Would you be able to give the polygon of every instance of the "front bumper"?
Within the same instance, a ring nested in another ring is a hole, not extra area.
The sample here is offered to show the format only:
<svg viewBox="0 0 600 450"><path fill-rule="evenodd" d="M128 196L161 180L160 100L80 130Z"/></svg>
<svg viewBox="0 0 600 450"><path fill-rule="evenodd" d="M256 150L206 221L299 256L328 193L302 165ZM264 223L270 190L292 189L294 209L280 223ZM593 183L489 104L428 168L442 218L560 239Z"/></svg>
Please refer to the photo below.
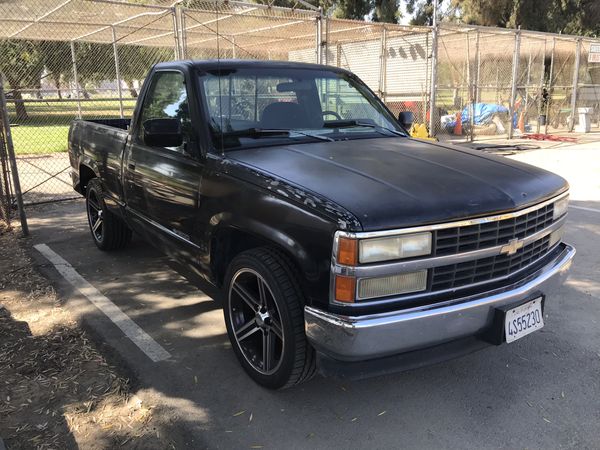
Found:
<svg viewBox="0 0 600 450"><path fill-rule="evenodd" d="M562 250L557 257L534 273L514 284L491 291L453 300L445 303L401 311L361 316L347 316L329 313L309 306L305 306L305 318L306 334L309 341L317 351L333 359L344 361L359 361L373 359L427 348L451 341L482 334L491 326L495 308L514 303L538 293L546 292L558 286L564 282L576 250L572 246L562 243Z"/></svg>

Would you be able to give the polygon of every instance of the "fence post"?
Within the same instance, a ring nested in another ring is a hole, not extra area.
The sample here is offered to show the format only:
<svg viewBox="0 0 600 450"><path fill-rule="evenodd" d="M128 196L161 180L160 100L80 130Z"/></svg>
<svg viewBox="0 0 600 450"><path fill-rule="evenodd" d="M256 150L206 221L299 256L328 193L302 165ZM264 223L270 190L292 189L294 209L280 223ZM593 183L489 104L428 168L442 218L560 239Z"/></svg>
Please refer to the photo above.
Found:
<svg viewBox="0 0 600 450"><path fill-rule="evenodd" d="M509 106L509 131L508 138L511 139L513 138L514 126L514 119L515 107L517 84L518 73L520 56L520 33L521 35L520 29L515 32L515 40L513 58L512 76L511 85L511 94Z"/></svg>
<svg viewBox="0 0 600 450"><path fill-rule="evenodd" d="M556 42L556 38L553 36L552 43L551 58L549 75L548 88L548 98L546 104L546 121L544 130L544 134L547 134L548 132L550 105L552 99L553 87L552 89L553 83L553 78L554 62Z"/></svg>
<svg viewBox="0 0 600 450"><path fill-rule="evenodd" d="M432 42L431 65L430 93L429 100L429 133L430 137L435 137L436 133L435 125L436 123L436 106L437 80L437 59L438 49L439 27L434 13L434 24L432 28Z"/></svg>
<svg viewBox="0 0 600 450"><path fill-rule="evenodd" d="M74 79L75 87L75 92L77 103L78 113L78 117L80 120L82 116L81 109L81 105L79 89L79 85L77 69L76 60L75 46L74 41L71 41L70 44L72 60L72 67Z"/></svg>
<svg viewBox="0 0 600 450"><path fill-rule="evenodd" d="M175 59L177 60L181 59L180 54L179 34L178 31L178 23L176 11L175 7L171 7L171 11L173 26L174 47L174 51ZM218 44L219 37L217 34L216 38ZM217 54L217 58L221 57Z"/></svg>
<svg viewBox="0 0 600 450"><path fill-rule="evenodd" d="M474 139L474 106L473 83L473 79L471 59L470 50L470 42L469 33L467 30L466 37L467 65L467 83L468 95L469 127L469 140L472 142Z"/></svg>
<svg viewBox="0 0 600 450"><path fill-rule="evenodd" d="M119 108L120 118L124 118L123 101L119 63L118 49L117 47L116 32L114 26L112 26L113 49L115 66L115 70L119 100Z"/></svg>
<svg viewBox="0 0 600 450"><path fill-rule="evenodd" d="M175 6L177 17L178 15L178 30L179 34L180 54L181 59L187 59L187 43L186 28L185 21L186 23L185 13L181 7Z"/></svg>
<svg viewBox="0 0 600 450"><path fill-rule="evenodd" d="M322 8L319 8L319 12L316 18L316 42L315 40L316 62L317 64L321 64L321 57L322 35Z"/></svg>
<svg viewBox="0 0 600 450"><path fill-rule="evenodd" d="M384 24L382 27L381 45L380 54L380 69L379 84L378 88L381 99L385 102L386 96L386 91L387 59L387 30Z"/></svg>
<svg viewBox="0 0 600 450"><path fill-rule="evenodd" d="M480 56L481 56L479 44L480 36L480 32L478 29L476 32L476 39L475 43L476 47L476 70L475 87L474 85L475 91L475 102L478 103L480 102L480 90L479 86L480 82L480 67L481 61Z"/></svg>
<svg viewBox="0 0 600 450"><path fill-rule="evenodd" d="M10 163L12 175L13 185L19 213L22 231L24 236L28 236L29 234L27 220L25 212L16 159L10 126L6 101L6 99L3 88L4 82L2 74L0 74L0 114L2 117L2 125L6 142L6 146Z"/></svg>
<svg viewBox="0 0 600 450"><path fill-rule="evenodd" d="M573 82L571 104L571 119L569 123L569 132L573 132L576 115L576 109L577 93L579 76L580 60L582 42L581 38L578 38L576 46L575 65L573 75Z"/></svg>
<svg viewBox="0 0 600 450"><path fill-rule="evenodd" d="M329 21L326 15L323 19L325 27L325 41L321 44L324 48L325 59L324 64L327 65L329 64L329 56L328 52L329 44Z"/></svg>
<svg viewBox="0 0 600 450"><path fill-rule="evenodd" d="M541 60L541 67L539 85L539 90L538 90L540 98L538 102L538 109L537 113L538 115L537 120L536 133L540 133L540 115L542 114L543 98L545 67L546 48L547 42L544 37L544 48Z"/></svg>

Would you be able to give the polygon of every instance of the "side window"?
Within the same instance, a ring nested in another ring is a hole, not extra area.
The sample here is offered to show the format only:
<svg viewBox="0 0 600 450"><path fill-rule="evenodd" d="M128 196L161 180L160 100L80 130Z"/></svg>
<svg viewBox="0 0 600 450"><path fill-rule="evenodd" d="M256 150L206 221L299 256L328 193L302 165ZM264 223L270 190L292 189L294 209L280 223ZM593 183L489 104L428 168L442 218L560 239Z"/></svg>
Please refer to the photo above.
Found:
<svg viewBox="0 0 600 450"><path fill-rule="evenodd" d="M191 123L186 89L184 77L182 73L178 72L158 72L155 76L153 82L145 99L142 107L140 119L140 132L139 139L143 140L143 130L144 124L147 120L156 119L179 119L185 142L191 130Z"/></svg>

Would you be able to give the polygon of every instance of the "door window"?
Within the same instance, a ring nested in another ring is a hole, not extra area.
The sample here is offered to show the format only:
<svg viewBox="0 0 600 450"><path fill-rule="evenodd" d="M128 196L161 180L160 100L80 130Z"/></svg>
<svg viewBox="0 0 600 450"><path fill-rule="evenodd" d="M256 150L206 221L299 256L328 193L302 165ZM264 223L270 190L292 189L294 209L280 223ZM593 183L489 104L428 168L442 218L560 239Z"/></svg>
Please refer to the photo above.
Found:
<svg viewBox="0 0 600 450"><path fill-rule="evenodd" d="M146 121L152 119L176 119L180 122L185 142L191 131L191 122L187 95L184 77L181 72L157 72L154 77L152 84L143 104L140 119L140 140L143 140L143 128Z"/></svg>

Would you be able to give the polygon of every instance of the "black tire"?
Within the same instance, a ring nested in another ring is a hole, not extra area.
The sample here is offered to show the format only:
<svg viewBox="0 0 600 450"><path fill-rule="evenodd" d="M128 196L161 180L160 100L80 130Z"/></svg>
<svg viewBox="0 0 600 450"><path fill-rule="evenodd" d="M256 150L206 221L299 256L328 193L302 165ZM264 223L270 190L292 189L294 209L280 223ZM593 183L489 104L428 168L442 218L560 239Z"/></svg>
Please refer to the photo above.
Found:
<svg viewBox="0 0 600 450"><path fill-rule="evenodd" d="M307 341L304 329L303 298L300 287L294 276L293 266L286 256L277 250L265 247L244 251L234 258L227 271L224 284L224 313L227 330L234 351L243 368L254 381L263 386L272 389L285 389L310 379L315 374L315 352ZM245 294L253 294L260 303L259 297L264 297L266 307L257 306L253 309ZM264 282L263 288L257 287L256 291L252 291L253 282L251 278L257 274L256 286ZM272 363L265 353L267 347L273 349L267 353L273 357ZM265 345L265 339L273 344Z"/></svg>
<svg viewBox="0 0 600 450"><path fill-rule="evenodd" d="M86 209L89 227L95 244L101 250L106 251L120 249L124 248L129 242L132 236L132 232L120 218L107 210L104 200L102 187L99 179L95 178L88 182L86 189Z"/></svg>

